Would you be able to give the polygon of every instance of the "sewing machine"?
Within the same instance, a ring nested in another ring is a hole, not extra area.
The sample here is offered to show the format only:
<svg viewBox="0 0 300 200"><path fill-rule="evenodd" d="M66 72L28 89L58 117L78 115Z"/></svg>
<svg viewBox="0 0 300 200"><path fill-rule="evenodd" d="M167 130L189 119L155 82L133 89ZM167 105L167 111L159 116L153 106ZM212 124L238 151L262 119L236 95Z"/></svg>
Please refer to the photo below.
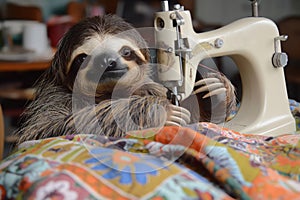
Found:
<svg viewBox="0 0 300 200"><path fill-rule="evenodd" d="M160 48L157 53L158 63L158 78L164 85L172 91L176 104L186 98L192 93L194 86L196 73L199 62L207 58L223 56L230 56L237 65L242 81L242 99L240 107L235 117L228 122L224 122L223 126L242 133L248 133L271 136L295 132L295 121L290 111L283 68L287 63L287 55L281 51L281 41L287 40L287 36L280 36L276 24L272 21L266 18L258 17L257 6L257 1L252 1L252 17L247 17L215 30L201 33L194 33L190 12L186 10L180 5L175 5L173 10L169 10L168 1L162 1L162 11L155 14L154 24L156 45Z"/></svg>

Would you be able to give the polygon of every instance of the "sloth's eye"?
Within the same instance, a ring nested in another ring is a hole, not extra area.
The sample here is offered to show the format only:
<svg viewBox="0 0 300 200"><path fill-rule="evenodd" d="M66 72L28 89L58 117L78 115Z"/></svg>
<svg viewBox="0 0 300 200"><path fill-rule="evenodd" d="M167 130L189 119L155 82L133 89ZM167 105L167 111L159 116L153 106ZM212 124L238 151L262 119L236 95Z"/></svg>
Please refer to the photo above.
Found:
<svg viewBox="0 0 300 200"><path fill-rule="evenodd" d="M87 57L88 55L83 53L78 55L74 58L74 59L70 67L69 74L74 74L72 75L76 76L77 72L81 69L85 68L85 66L82 66L82 65L84 61Z"/></svg>
<svg viewBox="0 0 300 200"><path fill-rule="evenodd" d="M75 71L77 73L79 69L82 69L86 67L87 65L86 63L85 66L82 65L85 60L88 56L87 54L83 53L78 55L74 58L74 59L71 65L70 69L71 71Z"/></svg>
<svg viewBox="0 0 300 200"><path fill-rule="evenodd" d="M78 55L77 55L73 61L68 72L68 75L66 79L67 84L68 82L72 85L73 84L77 74L79 70L84 68L86 66L82 66L83 63L88 56L88 55L83 53Z"/></svg>
<svg viewBox="0 0 300 200"><path fill-rule="evenodd" d="M79 68L86 58L87 56L87 55L83 53L78 55L77 55L74 60L72 64L72 65L76 65L73 67Z"/></svg>
<svg viewBox="0 0 300 200"><path fill-rule="evenodd" d="M133 51L130 47L126 46L124 46L120 51L121 56L125 58L126 59L130 59L132 57L132 53Z"/></svg>

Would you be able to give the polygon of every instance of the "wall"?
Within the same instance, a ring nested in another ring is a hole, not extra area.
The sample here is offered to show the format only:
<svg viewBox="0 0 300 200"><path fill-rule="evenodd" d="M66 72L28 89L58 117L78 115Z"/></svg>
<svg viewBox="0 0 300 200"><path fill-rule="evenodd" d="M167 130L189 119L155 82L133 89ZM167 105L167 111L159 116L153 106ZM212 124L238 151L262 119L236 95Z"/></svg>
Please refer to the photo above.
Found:
<svg viewBox="0 0 300 200"><path fill-rule="evenodd" d="M195 13L196 18L210 24L218 24L222 25L227 24L237 19L244 17L251 16L251 2L248 0L196 0L195 3L196 4ZM259 0L259 15L262 16L267 17L275 21L277 21L289 15L300 15L300 0Z"/></svg>
<svg viewBox="0 0 300 200"><path fill-rule="evenodd" d="M68 2L73 1L71 0L22 0L24 1L16 0L6 0L6 2L10 2L19 4L24 5L36 5L42 9L43 13L43 17L46 22L49 18L50 17L55 14L65 14L66 10L66 6ZM2 0L1 0L2 2L4 1Z"/></svg>
<svg viewBox="0 0 300 200"><path fill-rule="evenodd" d="M252 15L251 2L248 0L195 0L195 4L194 16L196 16L196 19L208 24L221 25L225 25L238 19ZM286 17L296 15L300 16L300 0L258 0L259 10L259 16L261 16L269 18L277 23L278 22ZM238 71L231 59L227 57L222 57L222 62L221 66L224 72L232 81L237 87L237 92L240 99L242 91L241 90L241 83L237 75ZM300 102L300 85L296 87L292 88L287 84L288 87L289 97L296 99ZM288 65L285 69L291 66ZM287 33L284 30L283 33Z"/></svg>

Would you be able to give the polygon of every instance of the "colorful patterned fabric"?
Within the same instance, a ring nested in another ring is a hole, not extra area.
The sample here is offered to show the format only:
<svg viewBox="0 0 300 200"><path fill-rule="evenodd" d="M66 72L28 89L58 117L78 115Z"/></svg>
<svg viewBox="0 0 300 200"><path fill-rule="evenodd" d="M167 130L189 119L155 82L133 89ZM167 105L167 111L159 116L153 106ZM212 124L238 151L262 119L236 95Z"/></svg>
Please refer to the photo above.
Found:
<svg viewBox="0 0 300 200"><path fill-rule="evenodd" d="M92 135L71 135L24 143L20 146L19 150L1 162L0 167L0 188L2 199L124 199L254 199L300 199L300 135L286 135L274 138L251 135L244 135L218 126L210 123L201 123L196 125L197 131L190 128L166 127L159 130L153 129L128 133L128 137L118 139Z"/></svg>
<svg viewBox="0 0 300 200"><path fill-rule="evenodd" d="M153 200L176 199L290 199L300 199L300 134L292 134L275 137L242 134L210 123L201 123L185 127L166 127L141 131L129 132L125 138L108 138L104 136L88 135L71 135L26 142L20 145L16 151L0 163L0 199L69 199L115 199L119 200L132 199L149 199ZM299 116L299 103L290 100L292 113Z"/></svg>
<svg viewBox="0 0 300 200"><path fill-rule="evenodd" d="M290 106L290 108L292 113L294 117L295 118L297 131L300 131L300 103L292 99L289 100Z"/></svg>

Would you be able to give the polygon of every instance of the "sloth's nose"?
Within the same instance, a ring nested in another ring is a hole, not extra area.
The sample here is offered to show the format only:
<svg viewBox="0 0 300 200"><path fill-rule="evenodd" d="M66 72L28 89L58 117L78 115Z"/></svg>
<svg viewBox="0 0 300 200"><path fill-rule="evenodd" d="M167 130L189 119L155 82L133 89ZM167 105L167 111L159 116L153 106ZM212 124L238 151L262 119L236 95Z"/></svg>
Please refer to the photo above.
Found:
<svg viewBox="0 0 300 200"><path fill-rule="evenodd" d="M99 55L98 59L97 57L98 63L100 66L100 67L104 68L108 70L112 69L117 68L117 61L118 57L114 54L109 53L106 53Z"/></svg>
<svg viewBox="0 0 300 200"><path fill-rule="evenodd" d="M117 62L116 59L112 58L108 58L106 62L106 66L109 68L115 68L117 66Z"/></svg>
<svg viewBox="0 0 300 200"><path fill-rule="evenodd" d="M122 62L120 55L119 55L115 52L113 52L107 51L97 55L94 59L91 67L88 71L86 75L87 75L87 79L96 82L98 82L107 78L113 79L114 78L119 78L125 74L128 70L128 69L127 65Z"/></svg>

